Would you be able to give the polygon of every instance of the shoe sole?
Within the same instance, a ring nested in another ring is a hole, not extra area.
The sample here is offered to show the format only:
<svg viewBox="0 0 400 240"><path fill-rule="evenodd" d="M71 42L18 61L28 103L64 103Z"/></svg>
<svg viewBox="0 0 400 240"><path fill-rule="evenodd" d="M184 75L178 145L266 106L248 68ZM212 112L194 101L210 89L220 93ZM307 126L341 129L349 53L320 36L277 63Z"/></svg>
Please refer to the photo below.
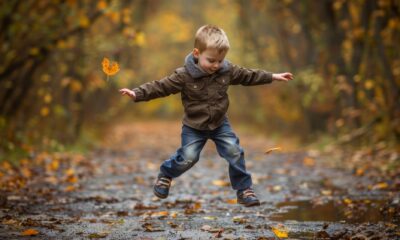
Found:
<svg viewBox="0 0 400 240"><path fill-rule="evenodd" d="M167 198L169 196L167 195L162 195L157 192L153 189L154 196L155 194L158 198L163 199Z"/></svg>
<svg viewBox="0 0 400 240"><path fill-rule="evenodd" d="M244 205L246 207L260 206L260 202L259 201L255 201L253 202L247 203L247 204L243 202L237 202L240 204Z"/></svg>

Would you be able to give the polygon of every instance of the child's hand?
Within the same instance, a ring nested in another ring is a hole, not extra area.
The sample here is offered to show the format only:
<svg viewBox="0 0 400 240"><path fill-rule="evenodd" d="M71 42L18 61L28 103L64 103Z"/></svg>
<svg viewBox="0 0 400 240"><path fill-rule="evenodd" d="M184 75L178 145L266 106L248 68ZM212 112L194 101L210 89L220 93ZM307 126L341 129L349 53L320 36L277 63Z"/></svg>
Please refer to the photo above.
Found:
<svg viewBox="0 0 400 240"><path fill-rule="evenodd" d="M134 100L136 99L136 95L135 95L134 91L131 90L126 88L122 88L124 89L120 89L119 91L122 95L126 95L130 97Z"/></svg>
<svg viewBox="0 0 400 240"><path fill-rule="evenodd" d="M277 73L272 75L273 80L282 81L289 82L287 81L293 80L293 75L290 73L287 72L283 73Z"/></svg>

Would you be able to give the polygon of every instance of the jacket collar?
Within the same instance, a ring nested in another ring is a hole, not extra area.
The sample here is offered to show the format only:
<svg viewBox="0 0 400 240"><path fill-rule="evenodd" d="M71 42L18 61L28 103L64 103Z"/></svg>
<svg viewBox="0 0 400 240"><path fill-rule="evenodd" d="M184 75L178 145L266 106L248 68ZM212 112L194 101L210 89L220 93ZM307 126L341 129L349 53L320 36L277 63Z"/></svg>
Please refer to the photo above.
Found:
<svg viewBox="0 0 400 240"><path fill-rule="evenodd" d="M195 58L194 57L192 53L191 53L185 57L185 67L189 74L194 78L199 78L204 77L210 75L210 74L206 72L202 69L200 67L197 63L198 60ZM226 72L229 71L229 67L230 65L228 60L224 60L220 69L215 73L213 74L221 74Z"/></svg>

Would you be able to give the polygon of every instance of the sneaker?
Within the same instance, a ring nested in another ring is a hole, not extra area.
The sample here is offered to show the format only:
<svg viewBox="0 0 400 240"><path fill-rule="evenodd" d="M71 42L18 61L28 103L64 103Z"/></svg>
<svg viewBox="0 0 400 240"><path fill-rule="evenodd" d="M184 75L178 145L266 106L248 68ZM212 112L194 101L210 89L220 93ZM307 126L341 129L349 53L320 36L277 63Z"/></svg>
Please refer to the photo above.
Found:
<svg viewBox="0 0 400 240"><path fill-rule="evenodd" d="M163 199L167 198L169 193L169 189L171 185L172 178L168 177L161 173L158 174L157 180L153 188L153 191L156 196L162 199Z"/></svg>
<svg viewBox="0 0 400 240"><path fill-rule="evenodd" d="M258 206L260 205L260 201L259 200L252 189L250 188L248 188L244 190L238 190L237 193L237 201L239 204L243 204L245 207Z"/></svg>

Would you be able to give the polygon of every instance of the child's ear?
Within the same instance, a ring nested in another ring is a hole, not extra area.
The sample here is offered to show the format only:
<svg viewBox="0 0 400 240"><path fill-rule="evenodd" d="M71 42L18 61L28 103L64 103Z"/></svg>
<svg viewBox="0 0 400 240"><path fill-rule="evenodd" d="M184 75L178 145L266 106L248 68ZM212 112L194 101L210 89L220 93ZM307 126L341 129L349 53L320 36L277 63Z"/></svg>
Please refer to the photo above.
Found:
<svg viewBox="0 0 400 240"><path fill-rule="evenodd" d="M198 58L200 54L200 53L199 49L195 48L194 48L192 53L195 58Z"/></svg>

